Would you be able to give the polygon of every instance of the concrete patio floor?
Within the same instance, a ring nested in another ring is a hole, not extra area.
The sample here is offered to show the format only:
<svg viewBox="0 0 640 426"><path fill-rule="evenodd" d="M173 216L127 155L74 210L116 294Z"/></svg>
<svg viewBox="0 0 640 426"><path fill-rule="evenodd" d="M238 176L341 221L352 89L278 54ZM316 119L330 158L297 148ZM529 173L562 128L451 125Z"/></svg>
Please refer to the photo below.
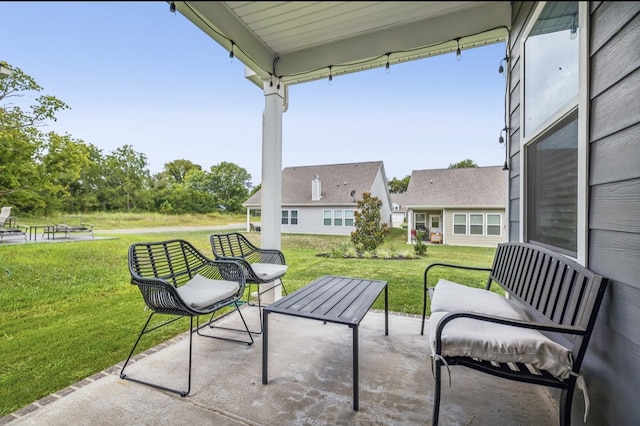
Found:
<svg viewBox="0 0 640 426"><path fill-rule="evenodd" d="M311 320L271 314L269 322L269 384L262 385L262 337L258 336L251 346L193 335L193 371L191 393L185 397L119 378L122 363L0 419L0 425L163 425L167 424L226 425L427 425L431 423L433 383L428 352L428 337L419 335L421 318L391 313L389 317L389 336L384 336L384 312L370 311L361 323L359 336L360 354L360 410L353 411L352 364L352 332L348 327ZM441 425L557 425L558 409L545 388L507 381L455 366L451 370L451 388L443 381L440 421ZM127 368L127 375L182 388L186 387L188 332L137 357ZM257 308L243 305L242 310L251 326L258 327ZM235 327L241 323L235 312L219 323Z"/></svg>

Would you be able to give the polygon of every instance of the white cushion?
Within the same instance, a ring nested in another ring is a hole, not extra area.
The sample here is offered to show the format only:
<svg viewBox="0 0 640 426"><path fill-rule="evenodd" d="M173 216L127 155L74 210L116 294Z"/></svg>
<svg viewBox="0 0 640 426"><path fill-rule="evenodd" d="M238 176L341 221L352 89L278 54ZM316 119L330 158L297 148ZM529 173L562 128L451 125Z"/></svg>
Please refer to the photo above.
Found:
<svg viewBox="0 0 640 426"><path fill-rule="evenodd" d="M570 374L572 366L572 355L568 349L548 338L538 331L466 318L457 318L446 324L442 333L442 356L460 356L483 359L488 361L521 363L528 364L540 370L545 370L559 379L566 379ZM436 329L440 319L448 312L436 312L431 315L428 322L428 331L432 354L435 354L436 344Z"/></svg>
<svg viewBox="0 0 640 426"><path fill-rule="evenodd" d="M234 281L218 280L209 279L198 274L185 284L177 288L178 293L185 303L192 307L197 309L204 308L231 297L239 291L239 283Z"/></svg>
<svg viewBox="0 0 640 426"><path fill-rule="evenodd" d="M516 319L527 318L524 310L516 303L498 294L488 290L470 287L448 281L440 278L435 287L431 302L431 312L449 312L461 310L499 316L512 319Z"/></svg>
<svg viewBox="0 0 640 426"><path fill-rule="evenodd" d="M262 280L268 282L272 281L284 275L287 270L287 265L272 264L262 263L252 263L251 267L255 274Z"/></svg>

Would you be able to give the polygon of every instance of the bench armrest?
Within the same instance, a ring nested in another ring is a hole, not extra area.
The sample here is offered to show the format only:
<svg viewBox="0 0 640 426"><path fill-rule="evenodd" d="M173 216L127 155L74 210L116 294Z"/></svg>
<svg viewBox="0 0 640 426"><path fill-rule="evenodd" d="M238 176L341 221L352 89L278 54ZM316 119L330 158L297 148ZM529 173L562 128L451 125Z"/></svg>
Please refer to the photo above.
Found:
<svg viewBox="0 0 640 426"><path fill-rule="evenodd" d="M424 288L426 292L427 286L427 280L428 274L431 268L438 267L445 267L461 269L479 271L491 272L493 268L479 267L462 265L443 263L434 263L429 265L425 268L424 275Z"/></svg>

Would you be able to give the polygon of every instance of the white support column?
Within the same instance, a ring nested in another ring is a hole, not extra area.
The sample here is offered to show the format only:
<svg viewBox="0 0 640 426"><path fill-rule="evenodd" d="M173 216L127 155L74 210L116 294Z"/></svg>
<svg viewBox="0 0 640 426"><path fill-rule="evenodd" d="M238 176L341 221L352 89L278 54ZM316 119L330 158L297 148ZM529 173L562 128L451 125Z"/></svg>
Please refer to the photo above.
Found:
<svg viewBox="0 0 640 426"><path fill-rule="evenodd" d="M261 230L261 248L281 249L281 211L282 189L282 116L284 109L285 88L283 84L279 90L276 84L271 85L271 81L264 81L265 109L263 116L262 165ZM271 303L281 297L281 285L263 295L263 303Z"/></svg>
<svg viewBox="0 0 640 426"><path fill-rule="evenodd" d="M413 210L408 208L407 213L407 227L408 225L407 232L407 242L408 244L412 244L411 235L411 231L414 227L413 222Z"/></svg>

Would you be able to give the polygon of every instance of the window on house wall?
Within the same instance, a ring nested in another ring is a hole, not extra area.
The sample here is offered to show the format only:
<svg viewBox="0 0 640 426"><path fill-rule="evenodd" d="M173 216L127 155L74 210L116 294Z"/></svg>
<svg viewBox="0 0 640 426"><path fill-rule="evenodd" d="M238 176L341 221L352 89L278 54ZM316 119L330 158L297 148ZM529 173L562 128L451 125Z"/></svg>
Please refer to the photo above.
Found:
<svg viewBox="0 0 640 426"><path fill-rule="evenodd" d="M500 236L501 234L502 223L501 222L501 214L487 214L487 228L486 233L487 235Z"/></svg>
<svg viewBox="0 0 640 426"><path fill-rule="evenodd" d="M577 258L580 233L578 229L580 222L586 223L586 145L586 126L580 122L580 78L579 7L578 2L547 2L536 11L537 15L524 40L524 56L523 134L525 178L524 236L526 240L548 246Z"/></svg>
<svg viewBox="0 0 640 426"><path fill-rule="evenodd" d="M470 226L469 227L469 233L472 235L483 235L484 227L484 218L483 214L470 214L469 217Z"/></svg>
<svg viewBox="0 0 640 426"><path fill-rule="evenodd" d="M343 211L341 210L334 210L333 212L334 216L333 220L334 222L334 226L342 226L343 224Z"/></svg>
<svg viewBox="0 0 640 426"><path fill-rule="evenodd" d="M297 225L298 223L298 211L296 210L282 210L281 224L284 225Z"/></svg>
<svg viewBox="0 0 640 426"><path fill-rule="evenodd" d="M354 211L352 210L345 210L345 226L354 226Z"/></svg>
<svg viewBox="0 0 640 426"><path fill-rule="evenodd" d="M330 210L324 210L323 213L323 225L326 226L331 226L332 224L332 211Z"/></svg>
<svg viewBox="0 0 640 426"><path fill-rule="evenodd" d="M453 217L453 234L460 235L466 235L467 233L467 215L465 214L454 214Z"/></svg>
<svg viewBox="0 0 640 426"><path fill-rule="evenodd" d="M427 228L427 222L426 213L415 213L415 229L420 230L426 230Z"/></svg>

